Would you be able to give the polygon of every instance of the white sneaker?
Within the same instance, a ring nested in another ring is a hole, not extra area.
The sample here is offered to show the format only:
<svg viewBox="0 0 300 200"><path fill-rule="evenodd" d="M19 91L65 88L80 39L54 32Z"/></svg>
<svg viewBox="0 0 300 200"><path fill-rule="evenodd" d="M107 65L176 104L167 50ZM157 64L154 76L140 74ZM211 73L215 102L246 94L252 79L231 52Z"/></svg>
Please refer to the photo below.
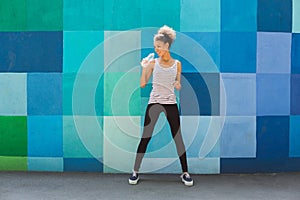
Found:
<svg viewBox="0 0 300 200"><path fill-rule="evenodd" d="M184 173L181 175L181 179L183 183L187 186L193 186L193 180L188 173Z"/></svg>

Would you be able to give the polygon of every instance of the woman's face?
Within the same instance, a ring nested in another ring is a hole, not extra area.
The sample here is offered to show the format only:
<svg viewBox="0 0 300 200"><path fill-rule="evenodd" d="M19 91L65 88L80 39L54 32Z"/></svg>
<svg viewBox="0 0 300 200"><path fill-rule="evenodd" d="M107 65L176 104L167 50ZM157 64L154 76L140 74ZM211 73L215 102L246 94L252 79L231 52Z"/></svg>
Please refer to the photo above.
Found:
<svg viewBox="0 0 300 200"><path fill-rule="evenodd" d="M169 45L168 43L164 43L163 41L160 41L158 40L154 42L154 47L155 51L159 57L162 57L165 53L169 51Z"/></svg>

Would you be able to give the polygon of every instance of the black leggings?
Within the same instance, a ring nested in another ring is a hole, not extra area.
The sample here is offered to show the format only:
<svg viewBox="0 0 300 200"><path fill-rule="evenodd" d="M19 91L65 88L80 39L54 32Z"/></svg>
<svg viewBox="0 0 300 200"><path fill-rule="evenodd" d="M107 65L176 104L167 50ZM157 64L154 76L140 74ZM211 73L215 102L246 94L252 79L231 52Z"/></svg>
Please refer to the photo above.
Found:
<svg viewBox="0 0 300 200"><path fill-rule="evenodd" d="M163 112L166 116L171 129L172 135L176 145L178 156L179 156L182 169L183 172L188 172L186 153L181 133L180 122L179 114L177 104L149 104L147 107L145 117L143 134L138 147L137 152L134 168L135 171L139 171L140 166L145 153L149 142L152 136L155 125L158 119L161 112Z"/></svg>

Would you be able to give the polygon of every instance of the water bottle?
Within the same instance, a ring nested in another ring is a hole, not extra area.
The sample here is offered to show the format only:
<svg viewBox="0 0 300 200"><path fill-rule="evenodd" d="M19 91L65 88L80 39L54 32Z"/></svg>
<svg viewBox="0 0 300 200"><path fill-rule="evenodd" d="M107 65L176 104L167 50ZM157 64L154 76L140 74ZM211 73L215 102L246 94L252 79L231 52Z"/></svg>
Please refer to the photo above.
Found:
<svg viewBox="0 0 300 200"><path fill-rule="evenodd" d="M143 59L142 63L142 67L145 67L143 68L147 67L148 63L152 61L154 58L154 53L149 53L151 54L147 54L149 55Z"/></svg>

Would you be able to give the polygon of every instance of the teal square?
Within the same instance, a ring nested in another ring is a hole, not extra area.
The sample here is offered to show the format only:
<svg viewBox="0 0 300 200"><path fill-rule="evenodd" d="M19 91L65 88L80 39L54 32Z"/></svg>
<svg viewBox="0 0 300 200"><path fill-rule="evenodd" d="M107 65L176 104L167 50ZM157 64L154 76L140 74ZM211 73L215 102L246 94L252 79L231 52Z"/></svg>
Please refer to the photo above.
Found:
<svg viewBox="0 0 300 200"><path fill-rule="evenodd" d="M104 116L140 116L141 95L140 88L140 73L134 72L121 73L115 72L108 72L104 74Z"/></svg>
<svg viewBox="0 0 300 200"><path fill-rule="evenodd" d="M103 157L103 118L94 116L63 116L63 152L64 158L99 158Z"/></svg>
<svg viewBox="0 0 300 200"><path fill-rule="evenodd" d="M104 44L104 64L105 72L139 72L141 69L140 63L141 59L141 35L140 31L105 31L104 34L105 41Z"/></svg>
<svg viewBox="0 0 300 200"><path fill-rule="evenodd" d="M102 0L88 0L84 1L80 0L63 0L64 4L63 5L64 9L63 20L63 29L66 30L104 30L104 1Z"/></svg>
<svg viewBox="0 0 300 200"><path fill-rule="evenodd" d="M221 23L220 14L221 10L220 5L220 0L209 0L211 1L203 0L182 0L181 3L180 27L180 31L189 32L219 32L220 30Z"/></svg>
<svg viewBox="0 0 300 200"><path fill-rule="evenodd" d="M94 71L103 69L103 48L104 31L65 31L63 34L64 41L63 56L64 57L63 62L63 72L77 72L81 68L85 67L86 68L90 68ZM92 55L95 54L95 56Z"/></svg>
<svg viewBox="0 0 300 200"><path fill-rule="evenodd" d="M108 0L104 0L104 30L125 30L137 28L141 26L141 7L140 0L129 0L125 1L121 0L113 0L115 1Z"/></svg>
<svg viewBox="0 0 300 200"><path fill-rule="evenodd" d="M163 0L165 1L157 0L142 0L141 3L142 16L141 17L142 21L141 22L142 27L160 27L164 25L167 25L171 27L175 30L180 30L180 12L181 8L180 5L181 1L179 0Z"/></svg>
<svg viewBox="0 0 300 200"><path fill-rule="evenodd" d="M248 32L252 32L257 30L257 0L222 0L221 3L221 30L223 31L236 32L243 31Z"/></svg>
<svg viewBox="0 0 300 200"><path fill-rule="evenodd" d="M42 0L44 1L36 0L27 0L27 30L33 30L31 31L37 30L42 31L40 30L51 31L59 31L63 29L63 0Z"/></svg>
<svg viewBox="0 0 300 200"><path fill-rule="evenodd" d="M300 33L300 0L293 0L293 17L292 32L295 33Z"/></svg>
<svg viewBox="0 0 300 200"><path fill-rule="evenodd" d="M103 87L104 89L103 82L103 76L88 74L64 73L63 76L63 115L78 115L103 116L104 103L103 100L104 99L103 94Z"/></svg>

